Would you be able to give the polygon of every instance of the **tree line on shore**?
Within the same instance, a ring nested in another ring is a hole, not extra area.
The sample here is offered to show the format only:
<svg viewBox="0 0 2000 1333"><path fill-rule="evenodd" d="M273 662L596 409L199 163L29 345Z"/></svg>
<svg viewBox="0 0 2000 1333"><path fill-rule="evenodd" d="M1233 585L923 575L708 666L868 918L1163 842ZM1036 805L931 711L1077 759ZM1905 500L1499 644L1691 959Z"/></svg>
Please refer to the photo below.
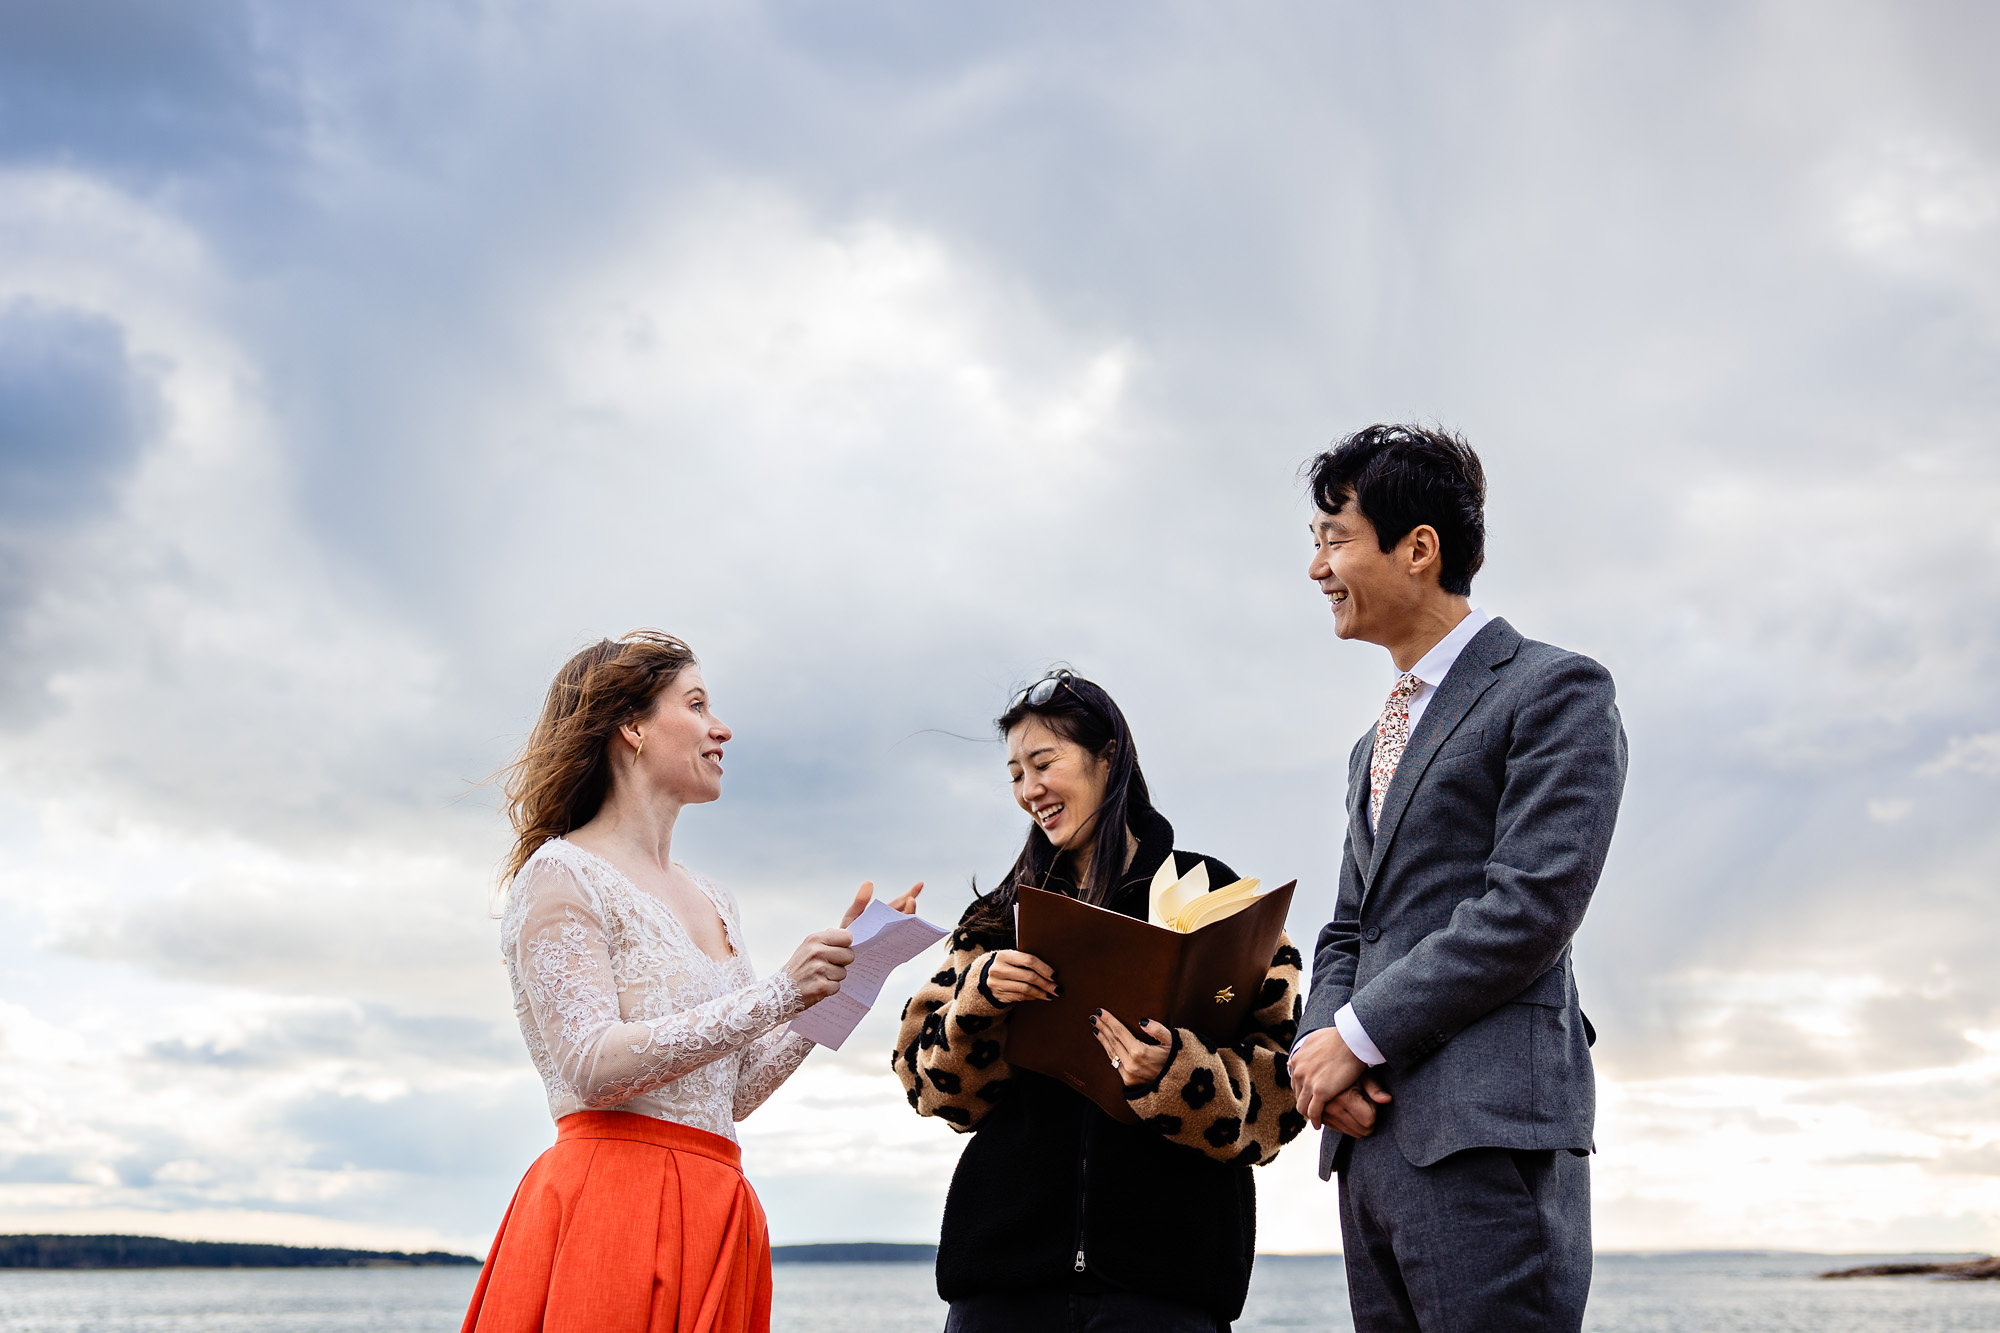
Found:
<svg viewBox="0 0 2000 1333"><path fill-rule="evenodd" d="M290 1246L277 1244L177 1240L158 1237L118 1235L0 1235L0 1269L123 1269L185 1267L226 1268L310 1268L480 1265L476 1257L440 1251L412 1252Z"/></svg>

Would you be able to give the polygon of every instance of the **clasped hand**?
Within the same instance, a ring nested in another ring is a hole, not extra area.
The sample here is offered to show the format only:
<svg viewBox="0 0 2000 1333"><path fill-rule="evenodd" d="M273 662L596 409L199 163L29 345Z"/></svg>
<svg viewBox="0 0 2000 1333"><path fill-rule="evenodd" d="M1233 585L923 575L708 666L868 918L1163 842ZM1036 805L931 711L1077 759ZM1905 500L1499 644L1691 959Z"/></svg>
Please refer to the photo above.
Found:
<svg viewBox="0 0 2000 1333"><path fill-rule="evenodd" d="M839 927L815 932L804 939L784 969L809 1006L838 992L847 969L854 961L853 938L849 928L865 909L873 894L873 882L864 882L843 916ZM918 895L925 885L919 882L904 894L887 902L887 906L906 914L914 914Z"/></svg>
<svg viewBox="0 0 2000 1333"><path fill-rule="evenodd" d="M1392 1097L1367 1070L1367 1066L1349 1049L1337 1028L1324 1028L1308 1034L1289 1057L1288 1066L1297 1108L1315 1129L1329 1124L1341 1133L1355 1137L1366 1137L1372 1134L1378 1114L1376 1106L1390 1102Z"/></svg>

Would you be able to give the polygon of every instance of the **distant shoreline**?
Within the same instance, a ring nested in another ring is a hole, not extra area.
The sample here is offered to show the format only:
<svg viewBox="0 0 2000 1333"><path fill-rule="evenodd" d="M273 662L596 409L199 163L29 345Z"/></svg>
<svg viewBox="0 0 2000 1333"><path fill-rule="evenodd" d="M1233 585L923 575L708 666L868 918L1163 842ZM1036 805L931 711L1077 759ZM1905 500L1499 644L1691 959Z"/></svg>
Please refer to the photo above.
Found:
<svg viewBox="0 0 2000 1333"><path fill-rule="evenodd" d="M480 1266L480 1258L442 1251L412 1252L290 1246L281 1244L196 1241L129 1235L0 1235L0 1269L85 1270L181 1268L346 1268Z"/></svg>
<svg viewBox="0 0 2000 1333"><path fill-rule="evenodd" d="M481 1258L446 1251L406 1252L239 1242L191 1241L132 1235L0 1234L0 1270L133 1270L179 1268L240 1269L479 1267ZM928 1243L872 1242L831 1242L772 1246L772 1262L777 1265L824 1264L934 1264L938 1246ZM1935 1254L1820 1273L1823 1278L1922 1276L1961 1280L2000 1279L2000 1260L1972 1256L1948 1257ZM1725 1257L1772 1254L1838 1258L1825 1252L1754 1250L1694 1250L1686 1251L1602 1251L1599 1258ZM1336 1252L1257 1253L1259 1262L1340 1259ZM1853 1257L1894 1260L1895 1256L1878 1254Z"/></svg>
<svg viewBox="0 0 2000 1333"><path fill-rule="evenodd" d="M442 1251L414 1252L295 1246L267 1243L196 1241L129 1235L18 1234L0 1236L0 1270L104 1270L180 1268L244 1269L428 1267L481 1266L479 1257ZM935 1244L864 1242L775 1246L772 1253L775 1264L816 1263L935 1263Z"/></svg>
<svg viewBox="0 0 2000 1333"><path fill-rule="evenodd" d="M1820 1275L1822 1279L1839 1279L1885 1277L1928 1276L1954 1280L2000 1280L2000 1258L1984 1256L1970 1260L1943 1262L1893 1262L1825 1272Z"/></svg>
<svg viewBox="0 0 2000 1333"><path fill-rule="evenodd" d="M836 1243L798 1244L771 1247L773 1264L822 1263L935 1263L936 1244L865 1242L841 1242Z"/></svg>

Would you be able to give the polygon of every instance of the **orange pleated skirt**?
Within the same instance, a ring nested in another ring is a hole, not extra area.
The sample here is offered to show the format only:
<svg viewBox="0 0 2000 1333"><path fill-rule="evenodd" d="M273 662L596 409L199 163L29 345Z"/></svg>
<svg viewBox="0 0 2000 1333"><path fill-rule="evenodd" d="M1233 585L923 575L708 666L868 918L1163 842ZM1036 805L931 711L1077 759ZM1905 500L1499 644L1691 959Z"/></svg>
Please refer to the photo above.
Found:
<svg viewBox="0 0 2000 1333"><path fill-rule="evenodd" d="M533 1163L514 1195L471 1299L461 1333L766 1333L770 1323L772 1282L767 1220L742 1171L738 1144L702 1130L627 1112L579 1112L559 1120L557 1142Z"/></svg>

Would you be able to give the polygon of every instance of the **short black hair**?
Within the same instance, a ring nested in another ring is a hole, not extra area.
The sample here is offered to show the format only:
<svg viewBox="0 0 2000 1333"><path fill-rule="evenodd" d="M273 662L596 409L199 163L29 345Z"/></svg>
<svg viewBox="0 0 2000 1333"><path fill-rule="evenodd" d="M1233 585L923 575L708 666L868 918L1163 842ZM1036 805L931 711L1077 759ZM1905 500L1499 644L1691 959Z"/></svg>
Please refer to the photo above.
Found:
<svg viewBox="0 0 2000 1333"><path fill-rule="evenodd" d="M1480 460L1470 446L1455 433L1412 425L1374 424L1355 431L1309 461L1301 471L1307 475L1310 494L1321 512L1338 515L1351 497L1376 531L1382 552L1389 552L1416 527L1429 524L1438 534L1441 547L1440 586L1445 593L1467 596L1484 560L1486 479Z"/></svg>

